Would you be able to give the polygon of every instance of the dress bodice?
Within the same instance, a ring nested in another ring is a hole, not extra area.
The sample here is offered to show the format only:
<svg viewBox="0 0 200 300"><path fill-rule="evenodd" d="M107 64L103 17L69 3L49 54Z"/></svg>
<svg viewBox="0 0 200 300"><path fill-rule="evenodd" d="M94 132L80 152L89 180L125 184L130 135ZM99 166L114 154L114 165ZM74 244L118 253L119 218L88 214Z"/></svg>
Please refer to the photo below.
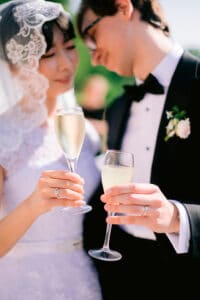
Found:
<svg viewBox="0 0 200 300"><path fill-rule="evenodd" d="M0 299L9 300L33 300L37 299L46 300L77 300L82 299L86 300L101 299L98 282L90 261L83 249L78 246L76 250L73 250L74 244L79 244L82 238L82 225L83 215L71 215L66 211L57 208L41 216L35 221L25 234L8 254L0 259ZM0 217L5 216L32 193L43 170L67 169L66 161L56 138L53 125L46 127L41 127L34 130L31 134L27 135L26 139L19 149L9 158L0 163L4 168L6 172L6 177L4 182L3 201L0 211ZM87 134L83 146L78 162L77 171L84 179L85 183L85 199L87 200L95 188L99 180L99 171L95 164L94 155L96 144L95 146ZM29 286L28 290L19 290L23 280L25 286ZM78 281L77 288L73 280ZM53 282L49 288L49 280Z"/></svg>
<svg viewBox="0 0 200 300"><path fill-rule="evenodd" d="M25 142L15 154L12 158L12 162L8 161L4 164L10 168L6 170L7 175L4 187L3 208L3 214L5 215L15 208L17 204L28 197L34 190L40 175L43 170L67 169L66 161L57 142L53 126L48 127L42 127L38 128L28 136ZM47 236L52 239L64 239L73 235L81 236L81 224L83 215L81 215L74 217L67 213L61 212L60 208L58 208L53 211L42 215L31 227L22 239L23 240L46 240ZM78 164L78 173L85 178L85 198L88 198L98 181L99 173L95 165L92 155L95 149L87 135Z"/></svg>

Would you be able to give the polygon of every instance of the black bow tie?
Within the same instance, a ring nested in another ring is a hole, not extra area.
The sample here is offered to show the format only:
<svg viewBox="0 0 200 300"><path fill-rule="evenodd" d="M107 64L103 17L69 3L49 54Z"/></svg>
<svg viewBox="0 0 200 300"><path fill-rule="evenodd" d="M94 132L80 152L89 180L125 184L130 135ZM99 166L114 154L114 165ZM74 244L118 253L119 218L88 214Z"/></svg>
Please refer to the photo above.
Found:
<svg viewBox="0 0 200 300"><path fill-rule="evenodd" d="M143 83L139 85L135 85L135 84L131 86L127 85L124 86L125 92L125 97L127 96L130 100L138 102L143 99L146 93L157 94L164 94L164 88L152 74L150 74Z"/></svg>

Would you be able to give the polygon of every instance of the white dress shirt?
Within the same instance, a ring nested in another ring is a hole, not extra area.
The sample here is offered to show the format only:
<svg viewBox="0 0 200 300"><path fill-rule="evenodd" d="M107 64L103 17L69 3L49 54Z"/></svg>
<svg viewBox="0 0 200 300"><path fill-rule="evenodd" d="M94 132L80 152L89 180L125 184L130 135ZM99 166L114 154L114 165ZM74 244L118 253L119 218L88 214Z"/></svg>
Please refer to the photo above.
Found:
<svg viewBox="0 0 200 300"><path fill-rule="evenodd" d="M122 150L132 152L134 155L135 160L134 167L134 182L150 183L151 170L159 125L169 86L173 75L179 61L183 53L183 49L177 44L175 42L173 47L160 63L153 71L152 73L164 87L165 92L161 95L156 95L147 93L141 102L133 102L131 109L131 113L128 121L127 128L122 144ZM179 234L167 234L168 237L177 253L184 253L188 251L190 234L189 223L188 217L184 207L180 202L173 201L179 210L180 218L180 230ZM136 236L145 238L156 239L155 235L152 231L145 227L133 225L125 225L123 229ZM141 83L142 82L136 79L137 83Z"/></svg>

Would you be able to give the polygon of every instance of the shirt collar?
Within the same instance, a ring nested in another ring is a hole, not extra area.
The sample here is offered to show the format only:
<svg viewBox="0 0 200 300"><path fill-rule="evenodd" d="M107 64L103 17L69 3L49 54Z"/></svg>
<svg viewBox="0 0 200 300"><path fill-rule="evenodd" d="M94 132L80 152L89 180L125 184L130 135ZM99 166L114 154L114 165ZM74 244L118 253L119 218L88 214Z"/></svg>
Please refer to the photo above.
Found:
<svg viewBox="0 0 200 300"><path fill-rule="evenodd" d="M167 54L156 67L152 72L152 73L163 86L168 87L171 81L172 77L174 73L178 63L183 53L183 49L178 43L174 43L172 48Z"/></svg>
<svg viewBox="0 0 200 300"><path fill-rule="evenodd" d="M171 49L165 56L152 72L151 72L164 87L168 87L170 83L175 70L180 59L182 55L184 50L183 49L179 44L174 42L172 47ZM136 78L136 83L139 84L143 82L140 79Z"/></svg>

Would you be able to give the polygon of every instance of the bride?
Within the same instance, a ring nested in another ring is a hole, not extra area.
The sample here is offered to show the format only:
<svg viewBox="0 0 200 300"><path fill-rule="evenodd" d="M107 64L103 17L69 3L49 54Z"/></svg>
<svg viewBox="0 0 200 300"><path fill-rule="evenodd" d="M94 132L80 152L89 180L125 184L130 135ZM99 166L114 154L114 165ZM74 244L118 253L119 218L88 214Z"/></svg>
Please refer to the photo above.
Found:
<svg viewBox="0 0 200 300"><path fill-rule="evenodd" d="M0 6L0 142L0 280L0 299L5 300L101 300L101 295L98 280L90 261L84 252L81 245L82 231L82 215L71 215L60 210L60 206L79 206L83 204L83 178L86 200L92 193L99 178L99 173L95 165L94 155L99 145L86 136L78 167L78 172L81 176L66 171L66 162L54 134L53 118L56 106L56 98L73 88L73 81L78 61L77 51L74 42L74 30L68 13L64 11L62 5L42 0L14 0ZM60 188L60 194L63 198L57 198L56 188Z"/></svg>

